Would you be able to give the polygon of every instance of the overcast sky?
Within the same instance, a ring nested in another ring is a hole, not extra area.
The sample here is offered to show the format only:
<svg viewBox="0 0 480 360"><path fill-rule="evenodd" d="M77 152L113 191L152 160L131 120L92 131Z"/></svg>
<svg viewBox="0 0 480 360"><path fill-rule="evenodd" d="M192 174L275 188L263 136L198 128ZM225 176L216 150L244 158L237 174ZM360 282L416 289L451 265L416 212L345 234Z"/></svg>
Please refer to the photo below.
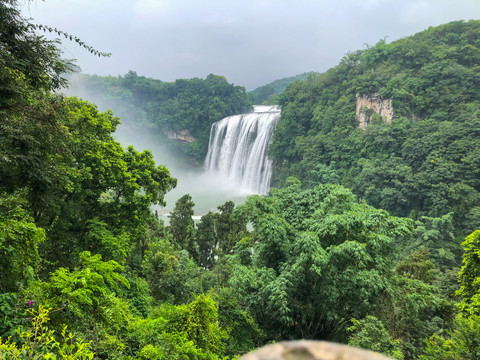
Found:
<svg viewBox="0 0 480 360"><path fill-rule="evenodd" d="M322 72L337 64L346 53L363 48L387 37L388 42L416 33L429 27L455 20L480 19L480 0L238 0L63 0L25 1L23 16L33 18L34 22L49 25L75 35L98 50L112 53L111 58L98 58L72 43L64 41L64 57L76 59L84 74L123 75L131 69L142 75L166 81L172 81L178 78L204 77L211 73L225 76L230 83L243 86L250 90L275 80L309 71Z"/></svg>

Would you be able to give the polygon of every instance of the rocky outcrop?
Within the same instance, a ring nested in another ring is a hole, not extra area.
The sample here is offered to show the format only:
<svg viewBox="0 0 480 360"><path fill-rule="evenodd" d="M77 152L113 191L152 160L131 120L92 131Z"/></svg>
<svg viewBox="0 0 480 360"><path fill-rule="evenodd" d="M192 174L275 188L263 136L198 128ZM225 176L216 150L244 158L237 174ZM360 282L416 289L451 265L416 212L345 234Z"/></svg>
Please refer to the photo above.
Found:
<svg viewBox="0 0 480 360"><path fill-rule="evenodd" d="M169 139L173 139L178 140L184 142L191 143L197 140L194 137L190 135L189 131L186 129L177 132L166 130L163 131L164 135L166 135Z"/></svg>
<svg viewBox="0 0 480 360"><path fill-rule="evenodd" d="M394 111L392 101L391 99L383 100L377 92L373 94L365 95L361 95L357 94L356 99L356 115L359 122L359 128L365 129L367 125L369 125L374 117L374 114L378 114L381 120L387 123L391 123L394 115Z"/></svg>
<svg viewBox="0 0 480 360"><path fill-rule="evenodd" d="M391 360L391 359L374 352L355 348L335 343L320 341L310 341L302 340L300 341L282 342L266 346L259 349L240 358L240 360Z"/></svg>

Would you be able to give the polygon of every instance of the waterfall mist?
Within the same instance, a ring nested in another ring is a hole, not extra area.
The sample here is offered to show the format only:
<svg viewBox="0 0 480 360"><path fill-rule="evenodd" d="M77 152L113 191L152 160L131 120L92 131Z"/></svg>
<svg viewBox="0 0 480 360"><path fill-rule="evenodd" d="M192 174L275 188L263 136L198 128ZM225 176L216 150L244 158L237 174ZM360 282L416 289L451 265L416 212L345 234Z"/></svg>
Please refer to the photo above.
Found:
<svg viewBox="0 0 480 360"><path fill-rule="evenodd" d="M174 151L169 147L168 142L164 137L143 127L136 126L141 119L132 118L131 114L125 112L125 106L99 93L93 93L86 87L81 76L74 76L70 80L71 87L63 92L68 96L77 96L96 104L100 111L112 110L116 116L120 116L121 123L113 135L124 147L132 145L139 151L147 149L153 153L157 165L163 164L168 168L172 176L178 179L177 187L166 194L165 199L167 203L166 207L153 206L160 215L166 215L173 209L177 200L186 193L190 194L195 202L195 215L200 216L230 200L238 204L243 202L249 194L265 194L269 191L272 163L265 154L280 113L280 106L254 106L254 112L224 118L212 125L208 152L203 168L191 168L181 161Z"/></svg>
<svg viewBox="0 0 480 360"><path fill-rule="evenodd" d="M145 131L132 130L125 126L121 125L115 134L116 139L124 146L132 145L138 150L142 150L147 149L151 151L157 165L163 164L168 168L172 176L177 178L177 186L166 194L165 199L167 203L165 207L153 206L153 209L157 211L168 223L166 216L174 207L177 200L182 196L186 194L190 194L195 204L194 212L197 218L211 210L214 211L217 207L229 200L233 201L237 204L242 203L246 197L245 193L229 180L206 171L202 168L194 168L188 167L176 157L174 152L169 149L168 145L162 142L159 137Z"/></svg>
<svg viewBox="0 0 480 360"><path fill-rule="evenodd" d="M167 205L163 207L157 206L152 207L167 221L166 215L173 209L177 200L186 193L190 194L196 205L194 209L196 217L204 214L229 200L233 201L237 204L241 203L246 199L246 194L236 184L225 178L206 171L202 168L192 168L185 165L185 164L168 145L168 141L162 136L144 128L140 129L131 125L136 119L130 119L126 121L121 111L124 107L111 99L106 99L89 91L83 82L82 77L74 75L70 80L70 88L62 90L66 96L76 96L96 104L100 111L112 110L116 116L120 116L121 123L113 135L124 147L131 145L139 151L146 149L152 152L157 165L165 165L173 177L177 178L177 187L166 194L165 198Z"/></svg>

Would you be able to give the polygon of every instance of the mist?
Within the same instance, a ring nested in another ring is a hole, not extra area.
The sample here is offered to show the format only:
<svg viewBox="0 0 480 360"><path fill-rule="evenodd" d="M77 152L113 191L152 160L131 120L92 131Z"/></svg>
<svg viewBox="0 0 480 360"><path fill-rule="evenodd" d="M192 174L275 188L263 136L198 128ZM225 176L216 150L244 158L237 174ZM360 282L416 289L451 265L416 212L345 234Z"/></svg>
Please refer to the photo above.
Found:
<svg viewBox="0 0 480 360"><path fill-rule="evenodd" d="M215 211L217 207L229 200L233 201L237 204L243 203L247 196L252 194L241 189L239 184L217 172L204 170L203 166L193 167L189 164L185 164L169 147L164 137L155 134L145 129L138 129L127 123L123 123L118 110L122 106L117 102L111 99L107 100L103 99L89 91L85 85L81 74L72 76L69 80L70 86L62 91L66 96L74 96L90 102L96 105L100 111L112 110L115 116L119 116L121 123L113 135L116 140L125 148L131 144L138 151L148 150L152 152L156 165L164 165L169 169L171 176L177 179L177 187L165 195L166 207L156 205L151 208L157 211L160 216L165 219L174 207L177 200L185 194L190 194L195 204L195 217L198 218L210 211Z"/></svg>

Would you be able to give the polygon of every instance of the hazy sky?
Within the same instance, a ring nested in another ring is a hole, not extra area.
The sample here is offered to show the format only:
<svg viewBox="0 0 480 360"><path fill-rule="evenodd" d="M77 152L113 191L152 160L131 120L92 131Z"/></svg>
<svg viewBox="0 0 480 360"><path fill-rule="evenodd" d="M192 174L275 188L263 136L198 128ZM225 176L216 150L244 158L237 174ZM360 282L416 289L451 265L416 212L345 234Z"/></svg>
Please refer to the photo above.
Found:
<svg viewBox="0 0 480 360"><path fill-rule="evenodd" d="M64 0L24 1L24 17L32 17L36 22L56 27L77 36L98 50L112 53L111 58L98 58L72 43L64 41L64 54L66 58L74 58L85 73L104 75L123 75L131 69L142 75L170 82L178 78L204 77L211 73L225 76L231 84L244 86L250 90L275 80L309 71L324 71L337 64L346 53L371 45L386 37L388 42L449 21L458 20L480 19L480 0L224 0Z"/></svg>

